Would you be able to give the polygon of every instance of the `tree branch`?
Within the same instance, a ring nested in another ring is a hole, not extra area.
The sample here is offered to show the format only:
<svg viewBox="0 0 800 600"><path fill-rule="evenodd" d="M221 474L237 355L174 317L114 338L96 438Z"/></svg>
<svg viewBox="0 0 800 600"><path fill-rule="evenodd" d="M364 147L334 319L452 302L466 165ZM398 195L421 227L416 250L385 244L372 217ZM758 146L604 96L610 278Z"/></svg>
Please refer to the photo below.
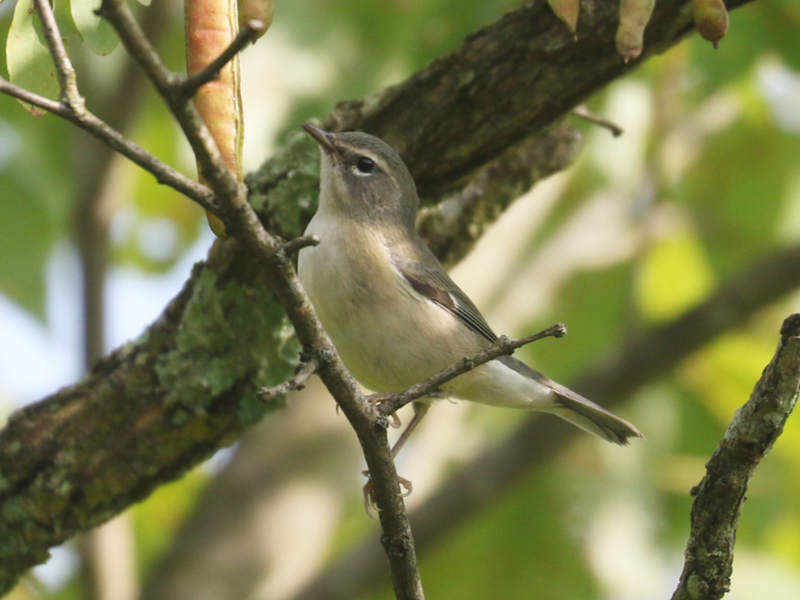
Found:
<svg viewBox="0 0 800 600"><path fill-rule="evenodd" d="M275 277L284 277L250 244L231 240L216 242L206 263L197 265L182 291L142 336L100 360L85 379L13 414L0 436L0 556L0 591L8 588L23 570L45 559L49 547L106 519L205 458L259 419L269 406L258 398L257 389L281 382L292 374L298 346L280 336L286 314L297 316L306 306L292 288L286 295L273 287ZM579 43L572 42L544 2L528 4L467 39L463 47L375 99L342 104L329 119L344 128L366 130L381 135L402 151L428 205L466 186L479 170L502 156L509 148L557 120L577 102L626 71L612 44L617 21L616 7L602 2L586 13ZM315 207L318 153L312 142L297 136L250 180L250 199L263 221L285 240L298 236ZM646 52L666 49L691 28L685 0L666 0L658 4L648 31ZM503 194L536 178L534 164L525 176L503 186ZM401 501L399 490L377 492L378 502ZM209 201L205 186L184 188ZM240 225L253 222L245 206L235 208L242 211ZM298 339L309 340L308 331L298 326ZM368 464L376 483L379 476L376 464ZM343 388L333 394L344 393L351 382L341 381ZM332 368L324 366L320 374L327 378ZM240 189L228 189L235 199ZM731 0L731 9L743 2Z"/></svg>
<svg viewBox="0 0 800 600"><path fill-rule="evenodd" d="M505 336L501 336L494 344L472 357L464 358L447 368L435 374L423 381L413 385L403 391L395 393L375 394L368 399L378 404L380 413L387 416L395 412L410 402L428 395L437 390L443 384L489 361L504 355L510 355L517 349L534 341L549 337L562 338L566 333L566 326L562 323L558 323L550 327L525 337L515 340L511 340Z"/></svg>
<svg viewBox="0 0 800 600"><path fill-rule="evenodd" d="M800 314L793 314L785 320L780 332L781 336L775 355L756 384L750 399L736 412L722 440L706 466L706 475L691 492L694 498L691 516L691 529L686 551L684 568L672 600L718 600L729 590L734 545L738 519L752 473L769 451L780 434L796 403L800 386Z"/></svg>
<svg viewBox="0 0 800 600"><path fill-rule="evenodd" d="M307 236L300 236L283 244L281 248L286 255L294 255L302 249L311 246L317 246L320 242L320 238L315 235L311 235Z"/></svg>
<svg viewBox="0 0 800 600"><path fill-rule="evenodd" d="M34 4L41 21L43 31L49 50L54 62L61 90L61 100L74 112L81 112L85 107L85 102L78 90L75 71L68 56L60 33L58 29L52 7L47 0L34 0Z"/></svg>
<svg viewBox="0 0 800 600"><path fill-rule="evenodd" d="M213 203L213 196L209 188L185 176L159 160L136 143L129 140L116 130L90 112L84 109L76 112L67 104L41 96L19 87L0 77L0 92L36 106L67 120L89 133L153 175L159 183L167 185L196 202L207 210L216 213L220 209Z"/></svg>
<svg viewBox="0 0 800 600"><path fill-rule="evenodd" d="M385 418L377 414L363 396L358 385L345 367L315 314L313 308L281 243L265 229L247 199L247 190L229 171L215 143L189 96L184 93L183 82L177 79L167 70L139 27L123 0L103 0L100 12L116 29L129 54L139 62L173 112L194 151L203 177L209 181L221 208L226 230L232 234L263 262L269 273L268 283L271 290L285 310L303 347L314 356L321 378L354 429L361 445L371 474L373 497L380 510L380 520L383 533L381 537L390 564L395 595L402 600L422 600L424 596L417 566L413 537L406 513L398 478L388 444ZM253 31L247 36L240 36L235 46L242 47Z"/></svg>
<svg viewBox="0 0 800 600"><path fill-rule="evenodd" d="M319 362L315 357L301 363L295 376L277 385L261 388L259 392L262 398L266 400L271 400L285 396L289 392L303 389L308 381L318 370L320 366Z"/></svg>
<svg viewBox="0 0 800 600"><path fill-rule="evenodd" d="M596 400L609 409L619 404L645 383L663 375L676 366L685 356L698 349L722 332L738 325L757 310L771 303L800 286L800 243L758 260L726 282L704 302L673 320L629 340L570 383L569 387ZM540 465L548 461L578 433L574 428L564 427L545 416L530 416L509 436L462 466L410 515L418 550L422 554L497 497L498 490L507 489ZM375 544L367 540L353 546L295 596L295 600L344 600L359 597L380 583L380 564L374 559Z"/></svg>
<svg viewBox="0 0 800 600"><path fill-rule="evenodd" d="M218 78L221 70L229 62L250 43L254 42L266 31L266 24L258 20L251 20L238 33L228 46L220 55L201 70L183 80L179 87L178 93L187 98L191 98L201 86Z"/></svg>

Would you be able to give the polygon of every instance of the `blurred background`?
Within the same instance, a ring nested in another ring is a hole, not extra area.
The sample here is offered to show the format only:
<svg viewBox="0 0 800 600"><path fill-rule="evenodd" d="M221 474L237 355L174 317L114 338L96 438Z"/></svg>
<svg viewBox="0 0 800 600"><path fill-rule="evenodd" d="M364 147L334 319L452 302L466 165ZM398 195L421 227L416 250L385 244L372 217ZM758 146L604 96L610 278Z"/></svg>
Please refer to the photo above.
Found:
<svg viewBox="0 0 800 600"><path fill-rule="evenodd" d="M625 129L621 137L571 117L586 142L575 164L521 197L452 273L500 334L521 335L562 320L570 327L566 339L541 341L519 354L555 379L570 382L617 350L630 337L677 318L763 257L799 243L800 218L800 7L790 0L761 0L736 11L718 52L695 35L587 101L588 109ZM678 581L688 529L691 489L737 407L745 401L774 350L781 321L800 306L800 283L794 291L763 307L643 386L614 410L642 429L647 439L620 449L580 433L547 462L530 464L525 477L511 486L486 491L482 508L447 535L427 541L420 565L429 598L503 598L643 600L668 598ZM377 522L364 516L361 493L363 462L354 436L323 388L314 383L231 447L95 532L59 548L12 593L10 598L125 600L139 597L182 599L391 598L390 590L340 572L338 596L303 589L345 553L378 536ZM214 241L200 209L52 115L34 118L8 97L0 97L0 400L0 423L8 413L80 378L87 362L139 334L161 311ZM409 75L518 4L511 0L461 3L457 0L279 1L272 30L242 56L246 171L256 168L286 133L310 117L327 115L337 101L371 94ZM762 599L768 584L771 600L800 598L800 428L795 417L753 479L738 529L731 600ZM400 474L413 481L412 511L463 465L506 437L526 415L517 411L442 401L436 404L397 460ZM80 83L92 109L167 162L194 176L194 161L168 114L119 50L101 57L73 48ZM184 70L181 4L156 1L138 14L173 70ZM5 38L15 2L0 4L0 29ZM784 276L797 279L800 264ZM482 472L469 473L479 487Z"/></svg>

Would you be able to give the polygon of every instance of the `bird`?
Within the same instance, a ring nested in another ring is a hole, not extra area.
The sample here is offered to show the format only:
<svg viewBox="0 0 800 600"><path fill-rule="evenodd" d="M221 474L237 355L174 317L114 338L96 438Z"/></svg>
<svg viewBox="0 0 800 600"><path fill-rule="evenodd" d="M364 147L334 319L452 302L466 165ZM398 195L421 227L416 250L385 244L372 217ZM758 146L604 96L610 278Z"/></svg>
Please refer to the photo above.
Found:
<svg viewBox="0 0 800 600"><path fill-rule="evenodd" d="M466 357L472 357L499 339L470 298L449 276L445 269L415 230L419 200L414 179L399 154L380 138L363 132L328 132L308 122L302 126L321 148L319 206L305 229L305 236L317 236L319 244L301 249L298 256L298 276L320 320L348 370L365 387L379 394L402 391ZM443 394L456 399L553 414L605 440L624 446L631 437L644 437L634 425L510 356L501 356L459 376L440 387ZM429 400L414 402L414 415L391 450L394 457L427 412Z"/></svg>

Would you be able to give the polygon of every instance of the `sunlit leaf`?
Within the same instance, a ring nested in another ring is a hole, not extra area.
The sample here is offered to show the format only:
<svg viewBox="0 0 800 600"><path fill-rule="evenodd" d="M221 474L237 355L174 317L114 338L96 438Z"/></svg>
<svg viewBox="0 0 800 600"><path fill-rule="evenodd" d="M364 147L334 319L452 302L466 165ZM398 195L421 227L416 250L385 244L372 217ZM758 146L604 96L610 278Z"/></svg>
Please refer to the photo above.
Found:
<svg viewBox="0 0 800 600"><path fill-rule="evenodd" d="M592 362L610 345L619 339L620 334L635 321L636 317L631 310L630 291L633 269L631 263L622 263L609 268L585 271L575 274L557 293L557 303L544 315L537 315L537 321L525 329L532 331L554 321L565 321L569 334L561 340L546 341L528 346L519 351L520 355L535 357L530 361L548 375L562 380L578 372L580 368Z"/></svg>
<svg viewBox="0 0 800 600"><path fill-rule="evenodd" d="M0 224L0 292L40 319L44 316L45 281L44 270L53 244L69 226L70 197L73 187L73 179L69 165L64 159L68 154L70 125L50 117L35 120L10 97L0 95L0 208L2 216Z"/></svg>
<svg viewBox="0 0 800 600"><path fill-rule="evenodd" d="M568 530L577 526L568 522L570 509L575 507L574 499L568 500L564 490L563 475L560 469L542 468L513 489L513 493L503 495L471 519L422 558L420 568L424 575L425 595L432 598L507 599L538 598L600 598L598 587L589 569L586 556L579 546L577 537ZM392 593L368 595L372 600L394 598ZM476 472L471 475L479 479L482 473ZM597 493L592 502L596 504Z"/></svg>
<svg viewBox="0 0 800 600"><path fill-rule="evenodd" d="M753 95L743 99L743 114L740 120L708 140L701 155L675 191L692 209L697 229L715 272L726 274L774 247L780 219L792 187L790 177L796 173L796 157L800 152L800 138L777 129L764 102Z"/></svg>
<svg viewBox="0 0 800 600"><path fill-rule="evenodd" d="M727 424L737 408L746 402L762 371L771 358L774 351L774 343L765 341L753 335L745 333L729 333L709 345L690 362L685 365L681 372L687 382L698 390L702 399L723 424Z"/></svg>
<svg viewBox="0 0 800 600"><path fill-rule="evenodd" d="M101 5L101 0L70 0L71 15L77 28L88 47L94 52L100 55L108 55L118 44L119 39L114 30L107 20L100 17L93 12Z"/></svg>
<svg viewBox="0 0 800 600"><path fill-rule="evenodd" d="M713 275L703 248L696 236L686 231L667 239L659 240L652 245L644 257L636 278L635 296L642 313L648 318L662 320L676 316L702 300L713 286Z"/></svg>
<svg viewBox="0 0 800 600"><path fill-rule="evenodd" d="M32 0L18 0L8 34L6 45L6 63L11 83L43 96L54 99L58 96L60 90L54 64L44 40L38 16L35 11ZM23 103L27 110L38 117L45 113L42 110Z"/></svg>

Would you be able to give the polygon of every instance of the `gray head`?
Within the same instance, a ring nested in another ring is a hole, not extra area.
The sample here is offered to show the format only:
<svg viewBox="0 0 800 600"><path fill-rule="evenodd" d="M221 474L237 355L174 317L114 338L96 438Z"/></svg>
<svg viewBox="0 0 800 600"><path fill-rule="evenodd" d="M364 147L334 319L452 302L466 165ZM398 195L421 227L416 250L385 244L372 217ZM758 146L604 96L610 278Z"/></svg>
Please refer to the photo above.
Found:
<svg viewBox="0 0 800 600"><path fill-rule="evenodd" d="M341 212L347 218L401 225L413 231L416 213L419 203L413 178L397 152L379 138L362 132L331 133L309 124L302 126L320 145L321 155L320 210Z"/></svg>

